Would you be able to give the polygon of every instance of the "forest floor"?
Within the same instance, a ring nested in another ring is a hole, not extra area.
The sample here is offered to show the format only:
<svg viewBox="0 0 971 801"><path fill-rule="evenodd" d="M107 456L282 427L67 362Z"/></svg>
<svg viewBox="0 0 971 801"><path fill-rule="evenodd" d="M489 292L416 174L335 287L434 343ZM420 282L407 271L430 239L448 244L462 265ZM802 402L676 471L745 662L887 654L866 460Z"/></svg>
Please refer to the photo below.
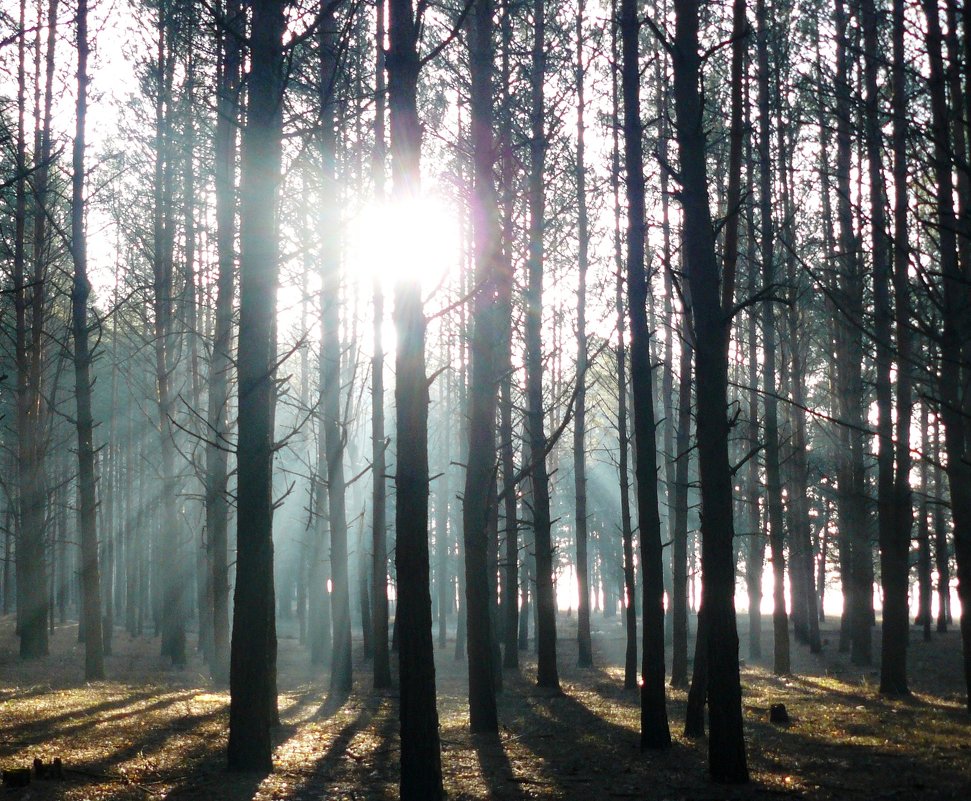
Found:
<svg viewBox="0 0 971 801"><path fill-rule="evenodd" d="M560 617L559 661L563 693L557 695L535 688L533 655L526 655L520 674L507 675L500 701L500 739L475 737L467 732L466 664L454 660L454 642L435 652L445 781L450 799L573 799L594 801L616 799L971 799L971 720L964 708L959 635L956 628L925 643L913 629L910 650L911 699L893 700L878 696L876 671L850 667L830 628L823 655L816 657L793 645L793 676L778 679L764 663L743 665L743 701L751 784L739 789L711 784L706 774L706 742L686 739L681 733L686 694L668 690L673 747L665 753L641 753L638 748L638 693L622 689L623 630L619 620L594 616L595 669L576 669L575 618ZM355 690L343 704L327 703L325 675L313 675L305 652L292 637L280 636L280 726L275 735L274 773L266 777L231 775L224 770L229 695L213 687L196 656L186 670L167 669L158 655L158 640L115 634L115 654L107 659L108 681L85 684L80 677L83 656L75 625L58 626L49 658L26 664L18 660L12 618L0 619L0 768L27 767L36 756L47 762L60 756L66 771L64 780L35 781L26 789L0 789L0 799L101 799L250 801L330 799L365 801L397 798L398 728L395 693L371 692L369 665L358 658ZM785 702L793 722L783 726L768 723L769 706ZM748 653L743 631L741 654ZM764 653L771 655L770 632Z"/></svg>

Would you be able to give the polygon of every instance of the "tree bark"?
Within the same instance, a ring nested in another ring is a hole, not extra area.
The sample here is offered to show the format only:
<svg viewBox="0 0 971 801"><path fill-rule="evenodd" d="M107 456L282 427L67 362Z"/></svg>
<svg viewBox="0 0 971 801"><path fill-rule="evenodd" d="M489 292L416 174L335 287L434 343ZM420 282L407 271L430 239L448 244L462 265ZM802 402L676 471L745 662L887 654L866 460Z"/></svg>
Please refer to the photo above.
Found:
<svg viewBox="0 0 971 801"><path fill-rule="evenodd" d="M656 428L647 308L648 285L645 270L645 211L642 130L639 88L639 24L636 0L621 0L620 27L622 47L622 88L624 104L624 130L627 206L627 254L626 269L631 337L630 351L633 398L634 449L638 520L641 546L643 617L642 679L640 712L642 749L668 748L671 743L665 700L664 628L662 550L657 477Z"/></svg>
<svg viewBox="0 0 971 801"><path fill-rule="evenodd" d="M489 542L496 475L496 433L497 355L500 342L497 317L496 281L501 256L499 221L494 182L493 101L493 8L491 0L475 0L469 17L467 36L471 82L470 113L473 171L471 210L474 267L468 420L469 442L463 504L465 591L467 621L470 730L482 733L498 733L492 642L494 625L490 613Z"/></svg>
<svg viewBox="0 0 971 801"><path fill-rule="evenodd" d="M230 671L230 721L228 765L231 770L269 772L272 768L270 729L275 715L276 697L275 674L276 646L272 532L273 514L272 477L276 350L276 294L279 264L277 204L281 179L282 104L285 86L283 40L286 0L254 0L252 5L248 107L242 134L240 205L240 314L238 374L239 378L237 555Z"/></svg>
<svg viewBox="0 0 971 801"><path fill-rule="evenodd" d="M531 73L531 106L530 169L528 183L528 202L529 216L526 303L526 375L527 423L530 456L536 576L538 670L537 681L539 686L559 689L559 682L556 661L556 602L553 584L553 562L549 481L546 460L547 442L544 423L542 330L545 208L544 170L547 147L545 121L546 46L545 37L545 0L533 0Z"/></svg>
<svg viewBox="0 0 971 801"><path fill-rule="evenodd" d="M576 174L578 261L577 328L577 353L576 380L578 384L575 401L573 428L573 444L577 581L578 585L577 633L578 643L578 666L591 667L593 663L590 624L590 594L589 579L585 436L586 420L587 343L586 324L586 289L589 254L589 229L586 190L585 142L585 80L583 16L585 8L584 0L579 0L576 22L576 54L575 77L577 93Z"/></svg>
<svg viewBox="0 0 971 801"><path fill-rule="evenodd" d="M904 17L903 0L894 0L893 39L894 142L893 148L895 184L896 202L902 214L895 214L895 232L891 267L891 242L885 214L886 183L882 172L883 148L878 88L879 72L878 14L873 0L861 0L864 44L864 71L866 88L865 125L869 170L875 313L877 406L878 410L878 523L883 591L880 692L886 694L907 694L907 648L909 632L909 558L912 521L909 448L911 415L909 332L900 332L909 326L906 141ZM891 375L893 356L891 293L891 274L893 278L899 316L896 322L898 347L903 343L903 353L897 353L897 436L904 439L895 446Z"/></svg>
<svg viewBox="0 0 971 801"><path fill-rule="evenodd" d="M434 645L432 633L428 540L428 497L429 485L427 439L428 391L424 355L426 322L422 308L420 283L413 280L396 285L394 317L398 334L395 393L397 424L396 493L396 565L398 602L396 616L399 631L400 719L401 753L400 794L402 801L438 801L444 797L435 684ZM394 200L399 207L414 201L419 192L421 132L417 108L417 87L420 65L417 49L421 18L416 19L411 0L389 0L389 47L387 58Z"/></svg>
<svg viewBox="0 0 971 801"><path fill-rule="evenodd" d="M343 698L351 691L352 675L350 596L344 469L344 428L341 414L340 269L340 191L337 172L336 106L337 100L339 31L333 7L325 10L320 32L320 121L319 144L321 163L321 189L320 224L322 233L321 276L320 426L318 434L324 437L327 474L328 518L330 538L331 600L333 635L329 692L333 698Z"/></svg>
<svg viewBox="0 0 971 801"><path fill-rule="evenodd" d="M936 180L936 211L943 290L943 328L939 377L940 413L943 424L958 576L958 592L963 610L971 607L971 466L966 457L966 425L962 412L961 397L962 345L968 329L968 302L958 261L955 216L953 204L953 185L945 75L942 53L942 34L936 0L922 0L927 21L926 40L930 69L928 82L933 122L933 164ZM963 614L961 620L964 670L967 689L967 707L971 712L971 615Z"/></svg>
<svg viewBox="0 0 971 801"><path fill-rule="evenodd" d="M97 503L90 372L91 358L88 336L87 304L90 293L90 285L87 274L86 233L84 227L85 198L84 194L88 76L88 0L79 0L76 19L78 60L75 139L72 154L71 252L74 268L74 278L72 292L72 327L74 344L75 389L77 409L79 519L85 638L85 678L90 681L104 678L103 648L101 618L101 594L98 556Z"/></svg>
<svg viewBox="0 0 971 801"><path fill-rule="evenodd" d="M209 390L207 416L209 439L206 449L206 520L208 559L211 574L213 651L210 667L214 680L221 685L229 680L229 588L228 539L229 505L227 495L229 467L228 449L230 429L228 410L230 379L232 369L233 307L236 268L235 229L236 200L235 187L241 53L234 31L238 31L242 12L237 0L226 0L224 7L225 28L219 27L219 60L216 103L217 115L214 139L214 159L217 268L214 319L215 330L209 376Z"/></svg>
<svg viewBox="0 0 971 801"><path fill-rule="evenodd" d="M373 685L375 689L385 689L391 687L390 654L389 650L388 565L386 516L386 456L384 397L384 352L383 347L384 297L380 281L375 279L373 291L373 327L374 353L372 357L371 418L372 440L372 586L374 659ZM375 71L375 96L374 149L372 166L375 196L379 204L385 203L385 50L386 7L384 1L376 4Z"/></svg>
<svg viewBox="0 0 971 801"><path fill-rule="evenodd" d="M701 611L707 623L709 738L709 772L715 781L739 784L748 780L742 723L738 647L734 602L733 515L731 469L728 452L727 343L729 321L718 296L719 272L715 254L715 238L708 197L706 135L703 126L703 108L700 93L699 0L675 0L676 27L673 51L675 104L682 188L684 258L687 265L695 348L698 459L701 484L702 587Z"/></svg>
<svg viewBox="0 0 971 801"><path fill-rule="evenodd" d="M785 561L782 492L780 469L776 368L777 346L774 304L770 300L763 305L763 346L764 426L766 488L770 546L773 571L773 669L776 676L790 673L789 635L785 593ZM775 279L773 222L772 217L772 167L770 146L768 24L764 0L756 0L757 32L760 190L760 255L764 288L772 287Z"/></svg>
<svg viewBox="0 0 971 801"><path fill-rule="evenodd" d="M633 558L633 530L630 497L628 413L627 408L628 381L627 374L627 346L625 340L624 269L622 245L620 186L620 163L619 118L620 110L618 78L620 60L618 52L617 25L611 25L612 93L612 158L611 181L614 209L614 230L613 234L615 281L615 304L617 323L617 343L616 352L618 400L617 419L622 551L623 555L623 592L624 622L626 634L624 689L631 690L637 688L637 643L635 570ZM611 19L617 18L617 0L611 0Z"/></svg>

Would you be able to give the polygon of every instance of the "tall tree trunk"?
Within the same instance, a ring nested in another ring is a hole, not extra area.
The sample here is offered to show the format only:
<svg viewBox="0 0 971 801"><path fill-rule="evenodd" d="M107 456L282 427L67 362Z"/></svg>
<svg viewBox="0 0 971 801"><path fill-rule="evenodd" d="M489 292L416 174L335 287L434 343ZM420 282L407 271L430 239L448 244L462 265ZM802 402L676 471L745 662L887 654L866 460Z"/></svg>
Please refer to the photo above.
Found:
<svg viewBox="0 0 971 801"><path fill-rule="evenodd" d="M428 496L429 486L427 440L428 389L424 355L426 322L422 309L420 284L414 280L396 285L394 317L398 334L395 395L397 420L396 515L397 542L395 552L398 602L396 616L400 635L399 654L401 760L400 793L401 801L438 801L444 797L435 684L434 645L432 633L428 541ZM394 201L400 208L415 201L420 189L420 167L421 128L417 109L417 84L420 66L417 49L421 18L416 19L411 0L389 0L389 49L387 55Z"/></svg>
<svg viewBox="0 0 971 801"><path fill-rule="evenodd" d="M174 415L175 329L173 317L173 269L175 234L174 230L173 185L174 160L172 134L175 26L172 9L162 3L157 23L155 100L153 242L152 260L154 325L153 330L159 435L161 497L167 499L162 505L159 544L166 557L160 564L161 654L178 667L185 666L186 660L184 599L185 573L182 556L182 541L177 510L178 483L175 470Z"/></svg>
<svg viewBox="0 0 971 801"><path fill-rule="evenodd" d="M252 6L247 116L242 135L240 204L240 314L238 374L239 378L237 532L237 554L230 670L230 723L228 761L230 770L267 772L272 769L270 729L275 716L276 696L275 668L276 650L272 528L273 518L272 477L276 350L276 292L279 263L277 204L281 179L281 148L284 65L283 40L286 0L254 0Z"/></svg>
<svg viewBox="0 0 971 801"><path fill-rule="evenodd" d="M27 659L48 655L48 621L50 612L47 585L45 534L46 499L42 414L44 398L40 384L42 374L43 338L40 334L44 316L38 316L38 301L43 308L44 284L31 290L32 281L26 275L26 233L28 176L25 133L26 96L26 4L20 3L18 34L16 169L15 178L14 253L15 356L16 367L18 504L20 508L17 522L16 561L16 581L17 633L20 638L20 657Z"/></svg>
<svg viewBox="0 0 971 801"><path fill-rule="evenodd" d="M488 554L496 472L496 404L498 339L496 285L500 256L500 232L493 174L495 151L493 140L493 8L491 0L477 0L473 5L467 32L471 85L470 99L473 172L471 211L474 268L468 423L469 443L463 505L465 592L467 623L470 726L472 732L494 733L498 732L492 643L493 621L490 612L490 583Z"/></svg>
<svg viewBox="0 0 971 801"><path fill-rule="evenodd" d="M796 609L800 612L797 633L813 653L819 653L822 647L819 629L819 621L815 597L815 580L809 499L808 441L806 415L806 382L804 354L807 350L801 325L803 318L799 310L799 302L802 292L799 286L797 270L794 189L795 182L791 155L795 147L787 138L782 114L783 96L780 84L777 80L778 113L778 166L781 183L785 222L780 233L784 237L786 278L794 297L785 314L790 352L790 391L793 402L789 406L789 418L791 422L790 490L789 499L791 541L790 546L790 576L794 629L796 629Z"/></svg>
<svg viewBox="0 0 971 801"><path fill-rule="evenodd" d="M946 633L948 624L952 622L950 607L950 583L951 579L950 562L950 550L948 544L947 528L945 520L943 494L944 482L939 460L934 465L934 489L936 494L934 513L934 535L935 561L938 575L937 584L938 605L939 607L936 626L937 633ZM936 415L934 427L934 453L942 453L943 437L940 415Z"/></svg>
<svg viewBox="0 0 971 801"><path fill-rule="evenodd" d="M622 88L624 104L624 131L627 204L627 256L626 269L631 337L631 371L633 399L635 470L642 567L643 629L640 748L668 748L671 743L665 700L664 627L662 550L657 483L656 425L647 308L648 285L645 270L645 209L642 129L639 89L639 24L636 0L622 0L620 15L622 50Z"/></svg>
<svg viewBox="0 0 971 801"><path fill-rule="evenodd" d="M553 561L549 485L543 399L543 346L542 341L545 199L544 174L547 146L545 124L546 47L545 0L533 0L531 71L530 75L531 105L530 169L527 189L529 216L526 303L526 370L527 426L530 452L534 545L535 549L538 667L537 684L542 687L560 688L556 661L556 602L553 583Z"/></svg>
<svg viewBox="0 0 971 801"><path fill-rule="evenodd" d="M501 43L500 60L500 123L502 260L497 285L498 315L502 333L500 372L499 429L505 535L505 569L503 575L503 591L504 641L503 668L519 669L519 628L526 621L528 595L519 588L520 563L518 506L515 479L515 453L512 392L513 373L512 364L512 300L514 273L516 190L514 186L516 165L512 139L512 102L510 84L510 58L512 47L512 9L510 3L503 3L500 24ZM521 601L523 617L519 617Z"/></svg>
<svg viewBox="0 0 971 801"><path fill-rule="evenodd" d="M758 310L749 309L747 331L748 407L747 436L749 448L752 453L747 470L748 544L745 573L748 602L749 642L748 656L754 660L762 658L762 616L761 609L765 548L760 502L763 495L757 453L762 444L759 434L758 361ZM747 250L749 269L747 292L751 298L756 293L756 241L754 213L752 204L748 204L747 216L748 241ZM751 168L748 172L748 190L751 195ZM753 160L749 151L748 163L752 166Z"/></svg>
<svg viewBox="0 0 971 801"><path fill-rule="evenodd" d="M675 412L673 395L674 391L673 342L675 336L673 295L674 291L670 213L670 177L665 166L669 161L668 148L670 134L668 122L670 115L664 60L659 58L656 71L658 90L658 157L662 164L660 173L662 250L664 293L664 314L669 323L664 348L664 371L662 375L662 393L665 421L664 451L666 455L665 476L668 498L668 529L671 541L669 614L672 648L672 668L671 683L673 687L687 686L689 626L688 622L687 565L688 521L687 512L688 429L680 427L682 413L690 416L690 355L686 372L679 373L678 397L685 393L688 406ZM684 366L685 350L690 348L682 336L681 366ZM687 324L682 315L682 335L687 333ZM684 485L679 484L679 477L684 479Z"/></svg>
<svg viewBox="0 0 971 801"><path fill-rule="evenodd" d="M196 256L197 252L196 209L197 204L195 164L196 136L195 129L197 68L196 57L195 27L198 23L196 8L190 6L185 9L185 49L184 61L185 77L182 116L182 176L183 196L182 200L184 251L184 294L183 299L185 322L188 338L189 403L192 409L199 409L202 396L202 378L199 355L199 342L203 332L199 316L200 306L197 295ZM196 607L198 624L197 650L201 652L206 663L211 664L213 656L213 626L212 595L205 528L198 525L197 541L192 543L192 552L195 556ZM108 495L112 485L108 482L106 492L106 506L109 511ZM113 543L114 534L113 529L110 534Z"/></svg>
<svg viewBox="0 0 971 801"><path fill-rule="evenodd" d="M241 55L239 43L234 33L240 29L242 10L237 0L226 0L224 7L225 25L219 27L219 61L217 82L214 172L217 264L214 338L210 368L207 419L210 440L206 448L206 521L208 558L211 574L213 652L210 667L214 679L221 685L229 681L229 594L228 529L229 507L227 495L229 456L227 449L229 432L228 408L232 350L233 303L235 280L235 212L236 138Z"/></svg>
<svg viewBox="0 0 971 801"><path fill-rule="evenodd" d="M945 75L942 53L942 34L936 0L922 0L927 21L926 42L930 66L929 85L933 126L933 163L936 180L936 207L939 249L943 284L943 328L939 379L940 413L943 424L958 576L958 592L963 610L971 607L971 466L966 458L966 425L962 412L961 395L962 345L968 329L968 302L958 261L955 216L953 204L953 185ZM971 712L971 615L961 614L964 670L967 689L967 706Z"/></svg>
<svg viewBox="0 0 971 801"><path fill-rule="evenodd" d="M870 608L872 593L872 575L864 462L863 422L864 392L862 369L863 343L860 328L863 310L863 292L858 255L859 243L854 229L851 190L851 106L847 34L848 17L843 0L836 0L835 8L837 65L835 81L837 142L836 173L839 269L838 274L838 295L841 308L838 326L837 387L841 403L840 416L846 425L841 428L841 446L837 472L840 503L841 560L846 560L841 572L848 571L846 599L848 631L852 664L865 665L871 662Z"/></svg>
<svg viewBox="0 0 971 801"><path fill-rule="evenodd" d="M918 556L917 563L919 602L916 623L922 625L924 641L931 641L933 587L932 582L932 564L929 516L929 488L927 459L921 459L919 467L920 473L920 500L918 504L917 527ZM928 416L929 409L927 402L922 402L920 421L921 439L920 444L922 453L929 453L931 440Z"/></svg>
<svg viewBox="0 0 971 801"><path fill-rule="evenodd" d="M776 395L776 364L777 350L775 310L771 301L763 305L763 343L764 427L767 501L771 557L773 568L773 624L774 646L773 670L779 676L790 672L789 639L785 592L785 563L782 492L780 469L778 414ZM759 130L761 259L763 287L771 288L775 279L774 254L774 235L772 213L772 168L770 142L768 26L765 0L756 0L757 32Z"/></svg>
<svg viewBox="0 0 971 801"><path fill-rule="evenodd" d="M373 290L373 327L374 353L372 357L371 418L372 453L372 586L374 658L374 689L385 689L391 687L390 657L389 653L388 568L386 515L386 455L384 400L384 354L383 347L384 299L381 283L376 278ZM379 204L385 203L385 49L386 5L382 0L376 3L375 94L374 150L372 166L375 196Z"/></svg>
<svg viewBox="0 0 971 801"><path fill-rule="evenodd" d="M620 186L619 95L618 77L620 61L618 52L617 25L611 25L612 97L612 158L611 181L614 210L614 230L613 234L615 281L615 306L617 322L617 345L616 350L618 399L617 422L619 455L618 460L620 495L624 589L623 594L624 620L626 635L624 689L631 690L637 688L637 645L635 569L633 555L633 531L630 496L628 415L627 408L628 381L627 376L627 348L625 340L624 271L622 243ZM611 0L611 19L617 19L617 0Z"/></svg>
<svg viewBox="0 0 971 801"><path fill-rule="evenodd" d="M331 7L325 12L320 31L320 130L319 137L322 189L320 224L322 233L321 277L320 428L325 444L330 542L330 559L332 586L333 642L331 655L330 694L337 699L350 693L352 682L350 597L344 469L344 433L341 414L340 269L340 192L337 173L336 119L338 71L338 25Z"/></svg>
<svg viewBox="0 0 971 801"><path fill-rule="evenodd" d="M90 681L104 678L104 670L101 616L101 597L98 550L96 481L90 370L91 356L88 339L87 303L91 289L87 274L86 233L84 229L85 198L84 193L86 143L85 132L87 105L89 47L87 21L87 0L79 0L76 20L78 60L75 139L72 156L71 252L74 268L74 278L72 292L72 328L74 344L75 389L77 409L79 524L81 540L81 568L84 603L85 651L85 678Z"/></svg>
<svg viewBox="0 0 971 801"><path fill-rule="evenodd" d="M898 421L897 434L905 437L904 451L894 445L891 373L893 354L891 297L891 246L885 211L886 186L882 169L883 151L878 83L879 68L878 14L873 0L861 0L864 43L865 107L865 128L869 173L869 194L872 240L876 351L876 381L878 420L878 523L883 591L883 618L881 644L881 694L908 694L906 657L909 631L908 591L911 519L909 480L910 464L909 451L910 399L898 397L897 413L904 412L906 429L902 430ZM905 318L897 321L899 345L899 329L910 325L907 319L906 164L904 160L903 186L897 188L896 202L903 205L904 216L896 216L897 232L903 238L895 243L893 274L899 302L903 301ZM902 116L895 136L905 136L905 99L897 94L904 91L903 12L902 0L895 0L893 37L895 62L893 80L897 113ZM898 161L905 156L905 142L894 141L894 175L900 177ZM898 355L898 394L902 374L909 374L910 364ZM904 475L898 481L894 470L902 470ZM898 250L903 254L903 265L898 261ZM904 390L909 396L909 387L904 377ZM909 340L905 333L905 350L909 350ZM895 465L895 456L904 460Z"/></svg>
<svg viewBox="0 0 971 801"><path fill-rule="evenodd" d="M672 560L673 564L673 605L675 609L671 686L684 688L688 685L687 651L689 638L687 609L688 581L688 501L690 454L691 404L691 374L693 350L690 341L689 321L685 309L681 324L682 336L679 377L677 434L674 451L676 460L674 487L674 535Z"/></svg>
<svg viewBox="0 0 971 801"><path fill-rule="evenodd" d="M709 735L709 772L715 781L739 783L748 781L742 721L737 632L734 605L734 586L732 478L728 452L727 343L729 321L718 297L719 272L715 254L715 238L708 197L706 135L703 126L703 108L700 93L699 0L675 0L676 29L673 49L675 102L682 187L684 259L687 265L695 348L698 453L701 488L702 591L701 613L706 617L707 632Z"/></svg>
<svg viewBox="0 0 971 801"><path fill-rule="evenodd" d="M573 445L576 543L576 564L578 588L578 663L580 667L589 667L593 665L590 625L590 589L589 585L586 471L585 450L587 348L586 321L586 287L589 256L589 230L586 194L585 139L585 100L584 83L585 79L583 18L586 1L578 0L576 23L577 49L575 71L577 99L576 187L578 215L577 225L578 251L577 342L576 379L578 383L575 401Z"/></svg>

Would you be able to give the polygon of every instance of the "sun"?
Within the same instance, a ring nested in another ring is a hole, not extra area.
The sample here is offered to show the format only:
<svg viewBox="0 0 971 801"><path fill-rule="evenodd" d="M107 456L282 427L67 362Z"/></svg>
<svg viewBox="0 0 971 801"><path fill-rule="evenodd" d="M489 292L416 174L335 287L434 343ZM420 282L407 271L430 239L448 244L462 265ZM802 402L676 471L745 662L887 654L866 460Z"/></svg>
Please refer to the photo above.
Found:
<svg viewBox="0 0 971 801"><path fill-rule="evenodd" d="M461 258L458 230L459 224L457 208L434 195L422 195L406 203L392 200L381 203L372 200L350 221L347 263L352 278L366 284L378 283L389 297L396 284L405 281L420 281L425 299L445 283L451 274L458 270Z"/></svg>

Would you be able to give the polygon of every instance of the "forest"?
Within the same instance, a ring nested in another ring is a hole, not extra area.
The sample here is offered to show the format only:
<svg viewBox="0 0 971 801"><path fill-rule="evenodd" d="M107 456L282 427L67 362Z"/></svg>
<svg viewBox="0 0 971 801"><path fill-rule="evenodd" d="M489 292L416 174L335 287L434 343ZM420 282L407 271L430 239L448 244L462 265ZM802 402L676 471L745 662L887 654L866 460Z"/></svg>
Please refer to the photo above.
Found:
<svg viewBox="0 0 971 801"><path fill-rule="evenodd" d="M28 799L510 799L967 799L971 790L971 493L971 4L955 0L0 0L0 795Z"/></svg>

